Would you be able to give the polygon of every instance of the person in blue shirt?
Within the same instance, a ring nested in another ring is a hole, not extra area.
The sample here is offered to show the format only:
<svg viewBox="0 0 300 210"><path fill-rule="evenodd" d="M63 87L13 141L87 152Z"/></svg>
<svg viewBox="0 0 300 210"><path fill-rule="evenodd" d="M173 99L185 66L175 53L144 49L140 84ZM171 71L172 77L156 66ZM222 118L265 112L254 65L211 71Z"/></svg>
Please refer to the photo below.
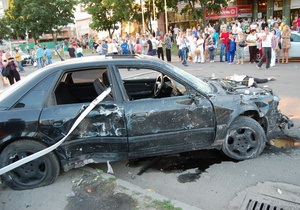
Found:
<svg viewBox="0 0 300 210"><path fill-rule="evenodd" d="M36 48L37 49L36 52L36 56L37 68L39 69L44 67L44 63L43 52L43 48L39 45L37 45Z"/></svg>
<svg viewBox="0 0 300 210"><path fill-rule="evenodd" d="M215 28L214 31L212 35L213 39L214 39L215 47L215 52L216 54L216 50L218 49L219 38L219 34L216 30Z"/></svg>
<svg viewBox="0 0 300 210"><path fill-rule="evenodd" d="M102 53L103 55L107 55L108 53L108 44L107 40L105 40L102 45Z"/></svg>
<svg viewBox="0 0 300 210"><path fill-rule="evenodd" d="M48 65L51 64L52 64L52 53L50 49L48 48L46 48L44 52L44 53L47 58Z"/></svg>
<svg viewBox="0 0 300 210"><path fill-rule="evenodd" d="M127 42L128 41L124 39L122 44L120 46L122 50L122 54L129 54L129 46Z"/></svg>
<svg viewBox="0 0 300 210"><path fill-rule="evenodd" d="M236 49L236 46L235 39L232 33L231 35L230 33L228 43L226 47L227 55L227 60L228 64L232 64L233 63Z"/></svg>

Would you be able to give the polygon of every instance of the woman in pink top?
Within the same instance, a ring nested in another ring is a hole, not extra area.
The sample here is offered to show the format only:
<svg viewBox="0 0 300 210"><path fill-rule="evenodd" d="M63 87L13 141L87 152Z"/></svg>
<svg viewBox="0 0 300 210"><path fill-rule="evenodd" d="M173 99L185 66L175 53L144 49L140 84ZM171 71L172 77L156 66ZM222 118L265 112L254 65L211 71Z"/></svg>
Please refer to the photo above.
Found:
<svg viewBox="0 0 300 210"><path fill-rule="evenodd" d="M137 54L141 54L142 49L142 45L140 43L139 39L137 39L134 49L135 53Z"/></svg>
<svg viewBox="0 0 300 210"><path fill-rule="evenodd" d="M300 15L298 15L298 31L300 34Z"/></svg>

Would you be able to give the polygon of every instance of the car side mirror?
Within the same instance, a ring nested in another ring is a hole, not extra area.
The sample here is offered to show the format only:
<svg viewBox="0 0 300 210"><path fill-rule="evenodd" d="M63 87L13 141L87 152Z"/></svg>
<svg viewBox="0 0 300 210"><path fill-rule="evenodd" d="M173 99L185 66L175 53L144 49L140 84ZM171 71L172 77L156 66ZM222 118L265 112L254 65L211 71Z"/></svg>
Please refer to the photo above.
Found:
<svg viewBox="0 0 300 210"><path fill-rule="evenodd" d="M189 96L193 102L197 105L201 102L199 102L200 100L201 99L197 96L196 91L195 93L194 91L190 93Z"/></svg>

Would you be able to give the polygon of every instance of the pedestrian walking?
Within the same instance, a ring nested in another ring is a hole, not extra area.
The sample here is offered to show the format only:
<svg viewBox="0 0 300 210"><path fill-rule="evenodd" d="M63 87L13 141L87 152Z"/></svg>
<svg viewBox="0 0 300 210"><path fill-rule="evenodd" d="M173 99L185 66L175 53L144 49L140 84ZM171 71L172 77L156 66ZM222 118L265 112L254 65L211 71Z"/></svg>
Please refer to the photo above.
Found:
<svg viewBox="0 0 300 210"><path fill-rule="evenodd" d="M44 52L45 56L46 56L48 65L52 64L53 63L52 60L52 51L48 48L46 48Z"/></svg>
<svg viewBox="0 0 300 210"><path fill-rule="evenodd" d="M15 57L18 64L18 66L20 70L20 72L24 72L25 71L22 65L22 56L18 49L15 49Z"/></svg>
<svg viewBox="0 0 300 210"><path fill-rule="evenodd" d="M37 68L39 69L43 68L45 64L44 62L43 51L43 47L42 49L41 45L36 45L36 50L35 54L36 52L36 56Z"/></svg>
<svg viewBox="0 0 300 210"><path fill-rule="evenodd" d="M262 45L263 52L263 56L261 57L259 62L256 67L259 69L261 69L261 67L264 61L265 58L266 60L266 69L268 69L270 68L271 56L271 48L272 36L273 36L269 31L269 29L266 25L265 30L266 31L262 31L261 37L260 37Z"/></svg>

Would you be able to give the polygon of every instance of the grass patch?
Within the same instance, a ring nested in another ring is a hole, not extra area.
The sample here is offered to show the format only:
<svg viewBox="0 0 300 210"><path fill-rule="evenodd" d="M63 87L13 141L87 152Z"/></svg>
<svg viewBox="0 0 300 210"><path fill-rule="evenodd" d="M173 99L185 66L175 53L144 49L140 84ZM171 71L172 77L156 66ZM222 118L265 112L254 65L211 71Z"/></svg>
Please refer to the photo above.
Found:
<svg viewBox="0 0 300 210"><path fill-rule="evenodd" d="M171 202L166 200L162 201L155 200L155 202L154 200L151 204L151 207L161 210L182 210L181 208L175 207L174 206Z"/></svg>

